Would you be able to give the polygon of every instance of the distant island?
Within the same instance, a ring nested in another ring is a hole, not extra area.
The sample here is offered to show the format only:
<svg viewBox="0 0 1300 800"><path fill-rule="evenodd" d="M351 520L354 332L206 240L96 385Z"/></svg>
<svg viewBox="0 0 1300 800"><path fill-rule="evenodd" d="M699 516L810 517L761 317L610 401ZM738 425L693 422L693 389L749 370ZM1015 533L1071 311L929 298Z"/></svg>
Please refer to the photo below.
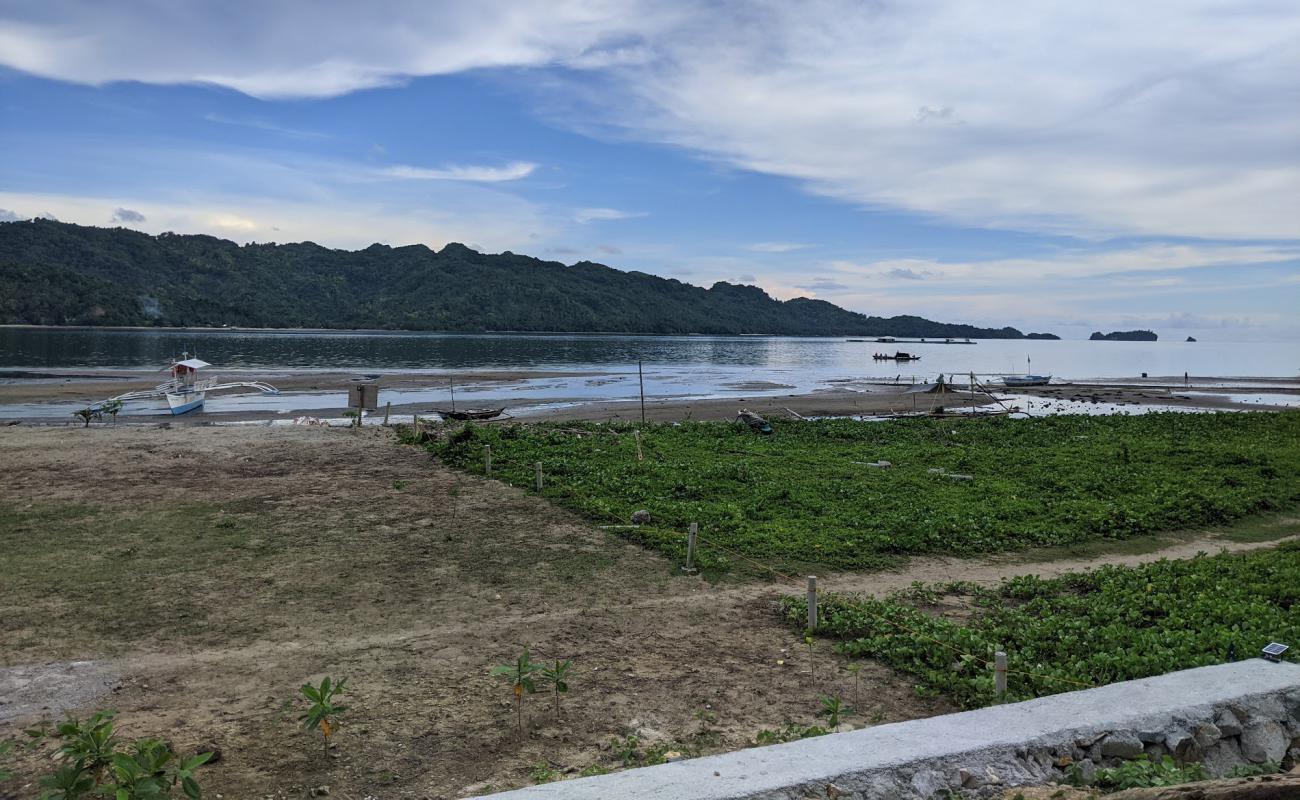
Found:
<svg viewBox="0 0 1300 800"><path fill-rule="evenodd" d="M1188 336L1185 341L1191 343L1198 342L1196 341L1198 340L1191 336Z"/></svg>
<svg viewBox="0 0 1300 800"><path fill-rule="evenodd" d="M662 334L754 334L1012 339L1028 338L1020 330L942 323L914 316L870 317L815 299L774 300L759 287L718 282L708 289L669 279L583 261L571 266L508 252L490 256L453 242L436 252L420 244L395 248L377 243L357 252L326 248L313 243L243 245L206 235L148 234L122 228L98 228L39 219L0 223L0 324L192 327L264 327L454 331L599 332ZM1059 338L1049 334L1029 334L1029 338Z"/></svg>
<svg viewBox="0 0 1300 800"><path fill-rule="evenodd" d="M1157 334L1149 330L1141 329L1143 330L1121 331L1117 331L1104 334L1100 332L1093 332L1089 338L1092 341L1140 341L1153 342L1158 340Z"/></svg>

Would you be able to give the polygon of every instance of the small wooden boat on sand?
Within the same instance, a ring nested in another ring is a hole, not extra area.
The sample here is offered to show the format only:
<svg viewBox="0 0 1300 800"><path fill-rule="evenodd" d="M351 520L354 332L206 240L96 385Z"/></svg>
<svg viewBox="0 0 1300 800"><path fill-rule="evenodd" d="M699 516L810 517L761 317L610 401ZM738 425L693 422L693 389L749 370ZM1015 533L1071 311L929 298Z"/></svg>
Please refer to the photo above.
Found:
<svg viewBox="0 0 1300 800"><path fill-rule="evenodd" d="M1052 376L1030 375L1011 375L1007 376L1003 376L1001 380L1002 384L1007 387L1027 387L1047 385L1050 381Z"/></svg>

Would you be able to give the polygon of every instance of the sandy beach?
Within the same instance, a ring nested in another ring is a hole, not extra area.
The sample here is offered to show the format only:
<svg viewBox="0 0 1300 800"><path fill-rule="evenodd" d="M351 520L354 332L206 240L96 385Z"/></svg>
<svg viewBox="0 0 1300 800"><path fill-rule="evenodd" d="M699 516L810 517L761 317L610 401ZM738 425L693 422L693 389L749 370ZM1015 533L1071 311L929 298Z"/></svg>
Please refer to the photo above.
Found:
<svg viewBox="0 0 1300 800"><path fill-rule="evenodd" d="M785 384L759 380L718 384L712 391L645 397L644 418L648 421L731 420L742 407L765 416L873 416L945 411L975 407L995 411L1017 408L1032 415L1059 413L1125 413L1135 409L1186 410L1275 410L1300 405L1300 383L1289 379L1167 376L1071 383L1007 390L992 384L978 384L975 393L960 381L943 393L916 393L909 383L895 384L848 378L829 382L829 387L810 391ZM427 416L448 405L448 387L454 385L460 407L505 408L505 418L523 420L640 421L643 411L633 382L623 373L592 371L469 370L453 372L221 372L221 380L265 379L280 389L276 408L220 408L212 399L241 393L211 393L205 410L175 418L160 408L134 406L118 424L169 421L184 425L289 420L302 416L338 420L346 409L346 391L358 382L371 381L379 387L379 407L372 419L386 412L397 417ZM156 373L82 370L74 371L10 371L0 375L0 421L51 425L79 424L71 415L71 410L129 391L153 387L164 377ZM256 406L258 394L246 395Z"/></svg>

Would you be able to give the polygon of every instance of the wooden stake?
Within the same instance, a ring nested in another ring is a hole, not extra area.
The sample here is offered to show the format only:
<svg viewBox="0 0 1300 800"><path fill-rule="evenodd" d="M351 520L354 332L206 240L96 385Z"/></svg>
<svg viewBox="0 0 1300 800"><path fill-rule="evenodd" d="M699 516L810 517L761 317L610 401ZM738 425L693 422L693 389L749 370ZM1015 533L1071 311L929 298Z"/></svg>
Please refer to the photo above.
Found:
<svg viewBox="0 0 1300 800"><path fill-rule="evenodd" d="M640 431L634 431L634 435L637 451L637 460L642 462L643 458L641 443Z"/></svg>
<svg viewBox="0 0 1300 800"><path fill-rule="evenodd" d="M696 570L693 565L697 541L698 527L698 523L690 523L689 528L688 535L686 563L682 571L693 574Z"/></svg>
<svg viewBox="0 0 1300 800"><path fill-rule="evenodd" d="M542 462L538 461L535 465L535 486L537 491L541 492L543 488L543 479Z"/></svg>
<svg viewBox="0 0 1300 800"><path fill-rule="evenodd" d="M644 382L642 361L638 360L638 372L640 388L640 397L641 419L642 424L645 424L646 420L645 409L645 401Z"/></svg>
<svg viewBox="0 0 1300 800"><path fill-rule="evenodd" d="M384 426L388 426L389 422L389 418L391 409L391 401L386 402L384 420L383 422Z"/></svg>
<svg viewBox="0 0 1300 800"><path fill-rule="evenodd" d="M451 411L455 413L454 383L454 379L449 376L450 397Z"/></svg>
<svg viewBox="0 0 1300 800"><path fill-rule="evenodd" d="M485 475L490 475L492 470L492 454L490 445L484 445Z"/></svg>
<svg viewBox="0 0 1300 800"><path fill-rule="evenodd" d="M817 580L816 576L808 576L807 582L808 631L815 631L818 623L817 594Z"/></svg>
<svg viewBox="0 0 1300 800"><path fill-rule="evenodd" d="M998 650L994 655L994 662L995 694L1000 698L1006 694L1007 688L1007 653Z"/></svg>

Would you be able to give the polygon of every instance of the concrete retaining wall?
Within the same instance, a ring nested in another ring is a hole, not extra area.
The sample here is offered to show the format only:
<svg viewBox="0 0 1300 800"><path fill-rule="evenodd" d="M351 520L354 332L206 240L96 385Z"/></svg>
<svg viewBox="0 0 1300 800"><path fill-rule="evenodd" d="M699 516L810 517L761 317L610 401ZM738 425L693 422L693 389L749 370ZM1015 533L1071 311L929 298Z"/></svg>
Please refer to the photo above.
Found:
<svg viewBox="0 0 1300 800"><path fill-rule="evenodd" d="M791 800L817 797L928 800L958 789L968 797L988 796L1014 785L1040 784L1060 779L1072 764L1085 771L1142 755L1161 756L1169 752L1182 761L1202 761L1215 776L1242 764L1297 758L1300 749L1300 665L1254 660L1202 668L991 708L895 724L589 778L547 784L494 795L498 800L609 800L613 798L657 798L679 800Z"/></svg>

